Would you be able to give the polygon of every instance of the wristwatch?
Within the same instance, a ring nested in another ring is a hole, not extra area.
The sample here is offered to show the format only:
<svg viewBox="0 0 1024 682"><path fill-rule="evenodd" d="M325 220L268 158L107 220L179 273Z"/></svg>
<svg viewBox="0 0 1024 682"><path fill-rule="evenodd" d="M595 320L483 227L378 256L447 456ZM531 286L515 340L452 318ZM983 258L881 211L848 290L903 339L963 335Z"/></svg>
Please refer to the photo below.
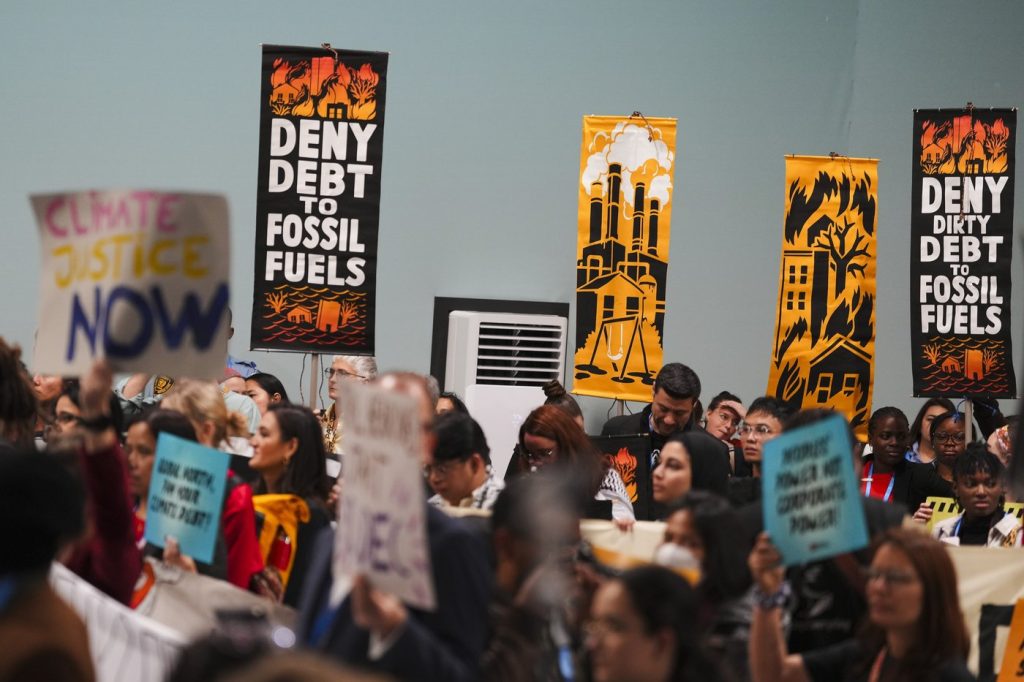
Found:
<svg viewBox="0 0 1024 682"><path fill-rule="evenodd" d="M777 591L772 594L766 594L759 589L756 585L753 590L753 597L757 606L764 610L770 610L783 607L787 602L791 595L791 589L788 582L783 581Z"/></svg>

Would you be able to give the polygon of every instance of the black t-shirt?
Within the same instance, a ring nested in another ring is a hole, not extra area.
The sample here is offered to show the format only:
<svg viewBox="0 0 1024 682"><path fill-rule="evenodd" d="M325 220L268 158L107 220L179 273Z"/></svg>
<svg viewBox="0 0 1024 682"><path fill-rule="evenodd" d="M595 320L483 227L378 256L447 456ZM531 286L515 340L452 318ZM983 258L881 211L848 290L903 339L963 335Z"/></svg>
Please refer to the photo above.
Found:
<svg viewBox="0 0 1024 682"><path fill-rule="evenodd" d="M866 652L858 640L849 640L826 648L802 654L804 666L812 682L868 682L876 653ZM916 679L931 680L938 682L974 682L976 678L970 672L962 660L951 659L944 663L930 675L926 673ZM891 673L897 661L886 654L882 664L880 679L892 679L886 676Z"/></svg>

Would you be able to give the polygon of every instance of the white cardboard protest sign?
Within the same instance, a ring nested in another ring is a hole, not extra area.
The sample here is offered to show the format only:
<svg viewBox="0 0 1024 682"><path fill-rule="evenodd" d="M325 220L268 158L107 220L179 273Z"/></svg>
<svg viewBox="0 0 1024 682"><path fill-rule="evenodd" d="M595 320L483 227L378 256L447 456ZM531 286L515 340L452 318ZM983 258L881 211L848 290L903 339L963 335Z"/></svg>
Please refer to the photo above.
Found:
<svg viewBox="0 0 1024 682"><path fill-rule="evenodd" d="M344 487L340 500L334 560L334 579L336 584L344 584L356 574L366 575L375 587L393 594L412 607L434 610L436 603L426 531L426 506L422 476L422 428L417 401L411 397L353 381L341 383L339 397L344 417Z"/></svg>
<svg viewBox="0 0 1024 682"><path fill-rule="evenodd" d="M71 376L84 374L95 359L106 358L114 370L179 375L184 367L196 378L221 378L227 349L229 288L229 226L226 200L220 196L146 191L116 190L40 195L31 198L40 234L42 254L39 321L34 360L36 370L48 374Z"/></svg>
<svg viewBox="0 0 1024 682"><path fill-rule="evenodd" d="M50 582L59 596L70 605L84 622L88 632L90 649L98 682L143 682L164 680L187 642L182 635L150 619L136 613L102 593L62 565L55 563L51 567Z"/></svg>

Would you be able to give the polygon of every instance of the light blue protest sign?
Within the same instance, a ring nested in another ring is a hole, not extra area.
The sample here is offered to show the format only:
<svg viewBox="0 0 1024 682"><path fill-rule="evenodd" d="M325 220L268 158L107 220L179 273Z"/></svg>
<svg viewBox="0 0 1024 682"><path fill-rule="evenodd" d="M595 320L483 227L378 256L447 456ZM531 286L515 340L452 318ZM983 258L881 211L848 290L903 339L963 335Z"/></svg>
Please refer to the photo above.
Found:
<svg viewBox="0 0 1024 682"><path fill-rule="evenodd" d="M867 545L868 538L863 510L851 457L851 448L845 420L837 415L786 433L764 444L762 466L763 508L765 529L780 552L786 565L800 564L859 549Z"/></svg>
<svg viewBox="0 0 1024 682"><path fill-rule="evenodd" d="M158 438L148 497L144 539L155 546L164 547L166 536L172 536L178 540L182 554L204 563L211 564L219 532L221 512L230 457L226 453L162 432Z"/></svg>

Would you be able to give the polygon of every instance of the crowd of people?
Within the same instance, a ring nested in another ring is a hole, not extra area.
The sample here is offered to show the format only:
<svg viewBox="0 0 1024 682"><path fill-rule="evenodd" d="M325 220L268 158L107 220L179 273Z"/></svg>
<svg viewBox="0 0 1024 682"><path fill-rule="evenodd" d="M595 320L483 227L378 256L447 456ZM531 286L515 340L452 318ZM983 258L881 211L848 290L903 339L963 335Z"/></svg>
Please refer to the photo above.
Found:
<svg viewBox="0 0 1024 682"><path fill-rule="evenodd" d="M155 562L229 584L292 613L293 642L262 636L239 638L237 628L217 627L185 648L170 675L171 680L256 679L270 669L279 679L528 680L663 681L676 680L969 680L967 637L948 545L1021 548L1021 519L1005 508L1017 420L979 402L974 426L950 399L932 398L920 407L912 423L899 407L880 407L869 418L866 444L850 435L850 449L872 545L863 550L785 569L772 539L763 531L761 469L765 443L785 432L830 417L829 409L795 411L772 395L745 401L723 390L703 405L700 378L683 363L666 363L654 380L650 403L638 412L587 425L581 408L557 381L544 386L544 400L524 418L507 470L495 471L485 433L458 395L442 392L432 377L406 372L379 373L373 357L335 355L327 372L330 401L319 413L291 401L283 383L251 363L230 359L221 382L140 374L116 379L102 361L78 380L30 374L17 349L0 339L0 496L11 550L0 553L0 631L9 642L0 655L0 680L94 680L85 628L79 616L58 598L46 579L55 560L116 601L133 608L146 566ZM427 428L421 445L426 531L437 609L413 609L365 576L334 576L331 566L338 501L345 495L345 416L335 403L345 381L365 382L414 398ZM147 504L157 443L164 432L232 455L214 555L208 564L183 553L175 537L158 547L146 541ZM603 559L580 533L583 519L604 519L630 534L638 521L663 521L664 537L649 563L628 568ZM615 462L587 434L644 436L647 484L629 488ZM931 496L955 499L961 512L931 524Z"/></svg>

